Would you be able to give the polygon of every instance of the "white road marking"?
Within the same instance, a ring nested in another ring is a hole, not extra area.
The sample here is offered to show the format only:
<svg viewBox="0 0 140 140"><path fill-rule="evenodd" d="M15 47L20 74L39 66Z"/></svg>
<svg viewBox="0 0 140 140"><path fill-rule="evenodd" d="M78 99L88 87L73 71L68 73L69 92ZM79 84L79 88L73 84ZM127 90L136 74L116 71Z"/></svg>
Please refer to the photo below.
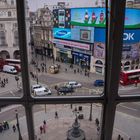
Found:
<svg viewBox="0 0 140 140"><path fill-rule="evenodd" d="M127 136L129 139L130 136L126 133L120 129L116 128L113 128L121 134L122 132L122 134Z"/></svg>
<svg viewBox="0 0 140 140"><path fill-rule="evenodd" d="M139 110L132 108L122 105L118 105L120 106L130 110L137 111Z"/></svg>

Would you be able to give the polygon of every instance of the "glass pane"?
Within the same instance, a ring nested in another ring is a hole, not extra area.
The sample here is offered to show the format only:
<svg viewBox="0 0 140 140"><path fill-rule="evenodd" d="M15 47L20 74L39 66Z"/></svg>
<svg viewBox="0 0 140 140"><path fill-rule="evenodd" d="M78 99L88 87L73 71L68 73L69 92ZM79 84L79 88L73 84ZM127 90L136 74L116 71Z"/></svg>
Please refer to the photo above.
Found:
<svg viewBox="0 0 140 140"><path fill-rule="evenodd" d="M0 97L21 97L22 95L22 80L21 75L22 69L21 71L20 52L19 43L18 32L17 15L16 4L15 0L13 3L10 1L1 1L0 4L0 21L1 19L0 26ZM7 5L9 5L8 7L7 9Z"/></svg>
<svg viewBox="0 0 140 140"><path fill-rule="evenodd" d="M140 108L140 102L134 102L130 103L130 102L128 103L122 103L118 105L117 104L117 109L115 119L113 134L113 136L117 138L120 137L117 135L122 135L120 136L124 138L124 140L127 139L131 138L133 140L139 140L140 134L139 135L140 123L140 118L139 120L140 114L139 116Z"/></svg>
<svg viewBox="0 0 140 140"><path fill-rule="evenodd" d="M80 124L79 128L80 134L79 138L83 138L84 137L87 139L98 139L99 137L99 133L97 130L97 128L101 128L100 127L101 105L99 104L89 104L68 104L62 105L36 105L33 107L34 117L34 126L36 137L42 139L47 138L47 140L61 139L65 139L70 138L71 134L72 131L73 133L73 127L77 126L77 124L73 122L77 121L76 122L78 121L78 125ZM96 120L96 118L97 118L99 119ZM96 121L96 123L95 124L95 119Z"/></svg>
<svg viewBox="0 0 140 140"><path fill-rule="evenodd" d="M139 16L140 12L140 7L138 7L140 3L135 1L128 1L126 7L127 5L125 12L125 27L123 35L123 40L122 53L121 68L120 77L120 81L119 94L122 95L126 94L130 95L139 94L140 73L140 49L139 44L140 40L139 36L140 32L140 20Z"/></svg>
<svg viewBox="0 0 140 140"><path fill-rule="evenodd" d="M10 105L8 106L3 106L1 107L0 116L0 139L3 140L9 140L7 139L15 140L19 140L19 134L21 134L21 136L23 139L24 140L28 140L27 123L26 124L25 110L23 106L19 105ZM18 128L19 125L19 130Z"/></svg>
<svg viewBox="0 0 140 140"><path fill-rule="evenodd" d="M30 39L29 54L30 58L29 61L30 65L31 89L32 94L34 97L38 96L47 95L51 94L51 96L64 95L95 95L103 93L104 83L105 54L105 36L106 30L105 31L106 16L105 18L106 9L102 7L105 3L92 2L82 1L80 2L81 6L86 8L78 8L79 4L78 5L74 2L66 3L61 2L52 4L45 1L42 6L39 0L36 0L36 5L33 0L29 0L29 5L31 13L30 16L31 20L30 33ZM36 91L32 89L32 85L36 87L36 84L40 85L51 90L51 93L44 93L44 90L40 91ZM92 4L96 7L90 8ZM76 6L77 8L69 8ZM99 8L96 6L102 6Z"/></svg>

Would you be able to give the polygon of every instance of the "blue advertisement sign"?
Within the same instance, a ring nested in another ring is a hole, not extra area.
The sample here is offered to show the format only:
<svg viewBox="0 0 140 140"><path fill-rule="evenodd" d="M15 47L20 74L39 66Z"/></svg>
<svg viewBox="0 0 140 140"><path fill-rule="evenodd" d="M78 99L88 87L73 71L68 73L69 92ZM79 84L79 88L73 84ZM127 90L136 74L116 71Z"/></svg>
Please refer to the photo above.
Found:
<svg viewBox="0 0 140 140"><path fill-rule="evenodd" d="M130 29L132 30L124 30L123 37L123 43L126 44L130 44L140 42L140 29L134 29L136 30Z"/></svg>
<svg viewBox="0 0 140 140"><path fill-rule="evenodd" d="M94 35L94 42L100 42L105 43L105 41L106 29L104 28L95 28Z"/></svg>
<svg viewBox="0 0 140 140"><path fill-rule="evenodd" d="M67 39L71 39L71 30L70 29L62 28L53 28L53 36L57 38Z"/></svg>

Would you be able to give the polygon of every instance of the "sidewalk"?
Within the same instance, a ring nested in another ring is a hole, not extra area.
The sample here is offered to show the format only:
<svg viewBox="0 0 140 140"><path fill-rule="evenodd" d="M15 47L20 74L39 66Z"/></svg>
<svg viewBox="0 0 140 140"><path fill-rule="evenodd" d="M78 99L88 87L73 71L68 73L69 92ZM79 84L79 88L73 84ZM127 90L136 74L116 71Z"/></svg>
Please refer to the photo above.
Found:
<svg viewBox="0 0 140 140"><path fill-rule="evenodd" d="M50 105L51 109L50 107L45 114L44 110L39 112L34 113L34 121L35 131L35 135L37 135L37 138L41 138L41 140L66 140L67 136L67 131L72 128L72 124L73 124L75 119L75 115L70 108L70 105L64 105L53 107L53 105ZM78 112L81 113L84 115L84 119L78 120L78 121L80 124L80 129L81 129L85 132L86 138L86 140L99 140L99 135L97 135L97 128L95 124L95 118L100 116L100 108L98 108L94 109L92 117L92 121L89 121L89 106L85 106L87 105L83 106L83 111ZM18 132L14 133L12 130L12 125L15 124L16 124L16 120L14 120L10 122L10 130L7 130L2 133L0 133L0 139L3 140L12 140L18 140ZM26 123L26 119L25 116L20 118L19 119L20 128L23 139L24 140L28 140ZM120 133L122 137L123 135L124 140L128 140L128 139L127 135L124 135L124 133L119 132L115 129L114 131L112 140L117 140L118 133L119 135ZM43 125L43 120L46 120L46 133L40 134L39 126ZM57 108L59 118L57 119L54 118L54 114L56 110Z"/></svg>

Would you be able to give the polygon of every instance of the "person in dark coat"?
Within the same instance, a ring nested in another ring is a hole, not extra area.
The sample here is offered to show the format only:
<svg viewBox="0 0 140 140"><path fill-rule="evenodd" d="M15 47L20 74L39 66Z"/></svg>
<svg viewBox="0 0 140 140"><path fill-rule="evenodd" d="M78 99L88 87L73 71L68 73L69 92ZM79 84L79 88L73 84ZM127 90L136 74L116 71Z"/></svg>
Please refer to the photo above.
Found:
<svg viewBox="0 0 140 140"><path fill-rule="evenodd" d="M16 130L16 126L14 124L13 126L12 129L13 127L13 132L17 131Z"/></svg>

